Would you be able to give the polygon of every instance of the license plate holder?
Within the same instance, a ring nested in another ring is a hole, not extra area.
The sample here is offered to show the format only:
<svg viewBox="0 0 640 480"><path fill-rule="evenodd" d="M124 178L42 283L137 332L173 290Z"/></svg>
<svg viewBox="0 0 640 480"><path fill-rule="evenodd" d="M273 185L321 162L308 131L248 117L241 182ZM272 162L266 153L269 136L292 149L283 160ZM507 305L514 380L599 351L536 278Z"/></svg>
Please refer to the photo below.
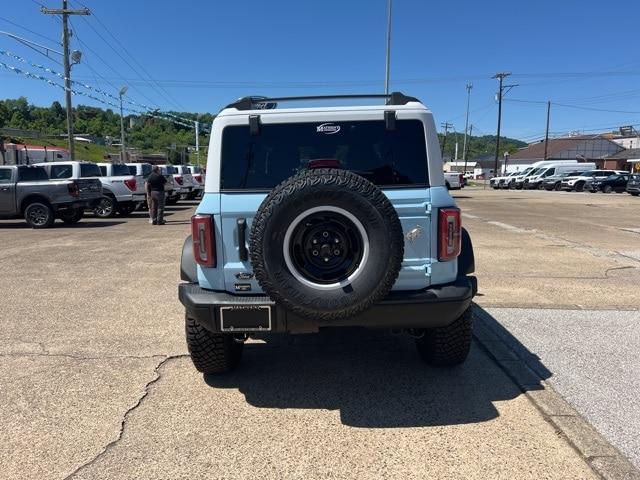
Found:
<svg viewBox="0 0 640 480"><path fill-rule="evenodd" d="M263 331L270 331L272 327L272 323L271 306L259 305L261 306L240 306L230 306L220 307L220 321L221 331L226 332Z"/></svg>

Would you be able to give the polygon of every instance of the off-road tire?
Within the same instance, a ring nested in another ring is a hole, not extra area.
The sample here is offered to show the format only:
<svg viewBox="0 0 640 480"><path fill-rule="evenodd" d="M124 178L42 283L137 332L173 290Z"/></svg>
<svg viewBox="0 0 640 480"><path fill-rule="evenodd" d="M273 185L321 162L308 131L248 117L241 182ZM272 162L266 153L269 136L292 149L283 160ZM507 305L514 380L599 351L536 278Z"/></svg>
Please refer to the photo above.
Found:
<svg viewBox="0 0 640 480"><path fill-rule="evenodd" d="M205 374L223 373L233 370L238 364L241 358L244 344L236 341L232 335L228 334L213 333L207 330L195 321L187 316L185 316L185 326L187 346L193 363L196 369Z"/></svg>
<svg viewBox="0 0 640 480"><path fill-rule="evenodd" d="M29 226L35 229L42 229L51 227L55 221L54 209L47 203L40 201L31 201L24 209L24 216L25 220Z"/></svg>
<svg viewBox="0 0 640 480"><path fill-rule="evenodd" d="M419 353L423 360L427 363L434 366L454 366L463 363L467 357L469 352L472 339L472 308L468 307L454 322L445 327L440 327L424 330L424 335L416 340L416 346Z"/></svg>
<svg viewBox="0 0 640 480"><path fill-rule="evenodd" d="M261 204L252 223L250 239L250 259L256 279L264 291L275 301L297 315L327 323L355 316L386 297L398 276L404 254L404 241L402 228L395 209L383 192L372 183L353 172L337 169L315 169L304 171L291 177L274 188ZM314 208L333 207L341 209L356 217L367 234L369 253L360 273L348 286L322 290L304 283L287 267L284 253L286 230L298 216Z"/></svg>
<svg viewBox="0 0 640 480"><path fill-rule="evenodd" d="M69 225L76 224L83 218L84 214L84 210L81 208L77 208L75 209L69 209L59 213L59 217L65 224Z"/></svg>

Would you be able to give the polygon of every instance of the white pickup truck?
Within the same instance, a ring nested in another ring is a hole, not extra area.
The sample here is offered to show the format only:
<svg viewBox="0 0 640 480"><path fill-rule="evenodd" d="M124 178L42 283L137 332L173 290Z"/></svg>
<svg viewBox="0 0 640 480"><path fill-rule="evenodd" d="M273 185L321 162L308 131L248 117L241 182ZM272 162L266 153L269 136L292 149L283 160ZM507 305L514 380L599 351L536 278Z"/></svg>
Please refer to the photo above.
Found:
<svg viewBox="0 0 640 480"><path fill-rule="evenodd" d="M114 197L116 202L115 208L117 212L124 216L131 214L146 199L146 195L143 175L132 175L127 165L123 163L98 163L102 175L100 178L103 184L103 189L106 197L111 197L112 202ZM113 216L114 212L105 216Z"/></svg>
<svg viewBox="0 0 640 480"><path fill-rule="evenodd" d="M192 175L195 185L194 189L195 191L194 198L198 198L198 197L203 195L204 191L205 179L205 173L203 169L199 166L193 165L188 165L187 167Z"/></svg>
<svg viewBox="0 0 640 480"><path fill-rule="evenodd" d="M463 181L462 179L463 175L459 172L444 172L446 186L448 190L457 190L463 188Z"/></svg>
<svg viewBox="0 0 640 480"><path fill-rule="evenodd" d="M194 193L195 182L187 166L181 165L161 165L162 170L173 176L175 187L178 191L182 199L191 199L195 198Z"/></svg>
<svg viewBox="0 0 640 480"><path fill-rule="evenodd" d="M66 179L97 178L101 181L103 189L102 197L92 211L99 217L108 218L113 216L118 212L123 215L129 215L145 198L143 181L130 174L126 165L121 164L115 169L105 169L105 173L117 174L112 176L103 176L101 166L113 164L103 164L99 165L91 162L73 161L65 162L49 162L37 164L45 169L50 179Z"/></svg>

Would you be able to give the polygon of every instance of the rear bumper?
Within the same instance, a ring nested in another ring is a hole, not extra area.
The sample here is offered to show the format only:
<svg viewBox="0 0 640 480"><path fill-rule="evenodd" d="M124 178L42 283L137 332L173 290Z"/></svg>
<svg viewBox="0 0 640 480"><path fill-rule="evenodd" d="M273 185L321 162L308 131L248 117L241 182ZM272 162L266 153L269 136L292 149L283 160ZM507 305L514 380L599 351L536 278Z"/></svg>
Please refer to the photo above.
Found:
<svg viewBox="0 0 640 480"><path fill-rule="evenodd" d="M212 332L217 333L221 332L220 317L220 307L243 307L248 308L260 306L271 306L271 331L299 333L317 331L319 327L356 326L378 328L429 328L447 326L460 316L469 306L477 291L477 281L475 276L459 277L454 283L441 286L431 287L421 291L409 292L391 292L387 298L359 315L336 322L326 323L299 317L274 302L267 296L245 296L235 295L225 292L206 290L193 283L183 283L179 285L179 299L185 307L187 315Z"/></svg>

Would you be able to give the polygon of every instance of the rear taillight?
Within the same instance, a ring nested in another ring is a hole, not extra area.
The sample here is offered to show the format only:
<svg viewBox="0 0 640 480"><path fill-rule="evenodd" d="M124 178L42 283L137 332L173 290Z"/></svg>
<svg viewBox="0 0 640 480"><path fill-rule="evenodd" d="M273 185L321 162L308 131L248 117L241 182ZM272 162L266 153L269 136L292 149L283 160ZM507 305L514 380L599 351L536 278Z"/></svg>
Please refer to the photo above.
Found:
<svg viewBox="0 0 640 480"><path fill-rule="evenodd" d="M76 182L72 182L68 184L68 189L69 195L75 197L79 197L80 195L80 190L78 185Z"/></svg>
<svg viewBox="0 0 640 480"><path fill-rule="evenodd" d="M461 224L460 209L451 207L453 208L447 208L439 209L438 248L438 257L439 261L447 261L455 259L460 253L461 247Z"/></svg>
<svg viewBox="0 0 640 480"><path fill-rule="evenodd" d="M213 217L209 215L194 215L191 220L192 230L192 239L195 262L204 267L216 267L215 237L213 225Z"/></svg>
<svg viewBox="0 0 640 480"><path fill-rule="evenodd" d="M200 175L195 175L194 178L198 183L202 183L202 176Z"/></svg>
<svg viewBox="0 0 640 480"><path fill-rule="evenodd" d="M178 185L183 185L183 177L181 176L175 176L174 178L176 183L180 184Z"/></svg>
<svg viewBox="0 0 640 480"><path fill-rule="evenodd" d="M131 178L133 179L128 179L124 180L124 184L126 185L128 189L132 191L136 191L137 186L137 182L135 178Z"/></svg>

